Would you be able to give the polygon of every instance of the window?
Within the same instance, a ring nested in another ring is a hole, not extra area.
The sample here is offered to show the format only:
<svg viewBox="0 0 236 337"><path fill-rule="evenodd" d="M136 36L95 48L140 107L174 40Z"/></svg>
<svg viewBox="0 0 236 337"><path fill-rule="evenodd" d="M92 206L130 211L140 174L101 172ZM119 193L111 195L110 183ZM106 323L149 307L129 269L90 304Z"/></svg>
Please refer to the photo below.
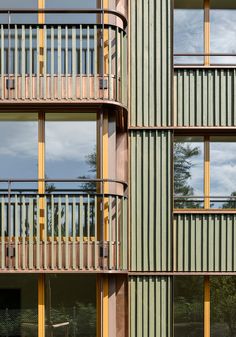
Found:
<svg viewBox="0 0 236 337"><path fill-rule="evenodd" d="M236 165L236 138L228 136L222 137L190 137L176 136L174 143L174 182L175 208L201 208L210 209L218 208L229 209L236 208L236 179L235 175Z"/></svg>
<svg viewBox="0 0 236 337"><path fill-rule="evenodd" d="M174 61L176 65L181 64L205 65L206 66L222 64L232 65L236 65L236 45L235 41L236 33L235 23L236 17L236 5L235 1L228 0L224 1L216 0L197 0L193 1L175 0L174 21Z"/></svg>
<svg viewBox="0 0 236 337"><path fill-rule="evenodd" d="M211 277L185 276L178 276L174 278L174 333L175 337L202 337L203 335L213 337L234 337L236 329L236 278L232 276ZM203 334L203 329L205 329L205 334ZM209 326L210 331L207 330Z"/></svg>

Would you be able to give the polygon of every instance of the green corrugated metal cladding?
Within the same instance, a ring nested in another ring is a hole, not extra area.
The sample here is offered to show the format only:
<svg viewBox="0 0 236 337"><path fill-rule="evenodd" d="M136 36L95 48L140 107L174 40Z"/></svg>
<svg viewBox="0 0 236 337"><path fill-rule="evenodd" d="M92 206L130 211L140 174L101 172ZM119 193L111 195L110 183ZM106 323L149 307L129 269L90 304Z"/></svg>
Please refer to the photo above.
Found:
<svg viewBox="0 0 236 337"><path fill-rule="evenodd" d="M172 24L171 15L171 0L135 0L130 1L130 62L131 83L130 84L131 106L130 105L131 116L130 124L133 126L171 126L171 121L172 72L172 62L171 51L172 47L171 38L171 28Z"/></svg>
<svg viewBox="0 0 236 337"><path fill-rule="evenodd" d="M142 276L131 277L129 281L130 285L130 337L172 337L172 280L170 277Z"/></svg>
<svg viewBox="0 0 236 337"><path fill-rule="evenodd" d="M218 69L175 69L174 78L174 125L179 127L183 126L210 127L225 127L236 126L236 69Z"/></svg>
<svg viewBox="0 0 236 337"><path fill-rule="evenodd" d="M171 188L172 166L171 162L172 140L172 132L168 131L132 131L130 137L130 163L130 193L130 202L131 226L130 224L131 239L130 269L134 271L169 271L172 267L172 227L171 212L172 208L171 201L172 190Z"/></svg>
<svg viewBox="0 0 236 337"><path fill-rule="evenodd" d="M216 271L229 272L236 271L236 233L235 228L236 218L236 214L176 214L174 222L174 235L175 257L175 271L207 271L211 272Z"/></svg>

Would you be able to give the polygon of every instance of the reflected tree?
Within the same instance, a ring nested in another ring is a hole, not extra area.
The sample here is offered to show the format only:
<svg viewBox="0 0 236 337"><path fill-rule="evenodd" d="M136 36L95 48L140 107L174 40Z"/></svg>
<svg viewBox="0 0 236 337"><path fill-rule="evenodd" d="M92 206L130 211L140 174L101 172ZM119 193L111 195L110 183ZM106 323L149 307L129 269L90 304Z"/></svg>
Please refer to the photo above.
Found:
<svg viewBox="0 0 236 337"><path fill-rule="evenodd" d="M176 142L174 145L174 190L175 196L181 196L181 197L194 195L194 190L192 186L191 186L189 182L191 178L191 169L194 165L192 159L200 154L200 148L189 143L185 143ZM185 202L189 199L184 200L179 200L175 202L175 207L180 208L199 208L201 203L194 201Z"/></svg>

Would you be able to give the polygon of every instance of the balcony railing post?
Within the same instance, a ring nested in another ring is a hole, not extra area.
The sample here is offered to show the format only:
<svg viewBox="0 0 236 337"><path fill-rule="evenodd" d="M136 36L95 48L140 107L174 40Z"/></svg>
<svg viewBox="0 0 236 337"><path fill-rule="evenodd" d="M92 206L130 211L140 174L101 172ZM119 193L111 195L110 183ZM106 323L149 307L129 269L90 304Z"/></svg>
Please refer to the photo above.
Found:
<svg viewBox="0 0 236 337"><path fill-rule="evenodd" d="M11 239L12 235L11 228L11 182L9 179L8 184L8 219L7 223L8 233L8 255L7 253L8 260L8 264L10 270L12 266L11 256L12 258L11 249Z"/></svg>
<svg viewBox="0 0 236 337"><path fill-rule="evenodd" d="M8 71L7 69L8 73L7 88L8 95L8 99L10 99L10 90L11 86L10 81L10 74L11 68L10 70L11 54L11 25L10 27L11 23L11 14L9 10L8 12Z"/></svg>

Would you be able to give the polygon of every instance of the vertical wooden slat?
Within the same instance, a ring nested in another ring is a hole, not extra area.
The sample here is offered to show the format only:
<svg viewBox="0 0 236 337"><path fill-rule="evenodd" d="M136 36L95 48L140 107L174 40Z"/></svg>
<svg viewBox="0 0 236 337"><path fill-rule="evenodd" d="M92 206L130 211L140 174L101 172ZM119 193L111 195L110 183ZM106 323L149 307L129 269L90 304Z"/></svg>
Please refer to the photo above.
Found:
<svg viewBox="0 0 236 337"><path fill-rule="evenodd" d="M116 268L118 271L119 267L119 235L119 200L118 196L116 196L115 207L115 220L116 224L115 229L115 239L116 255Z"/></svg>
<svg viewBox="0 0 236 337"><path fill-rule="evenodd" d="M59 196L58 199L58 268L61 269L62 269L62 246L61 248L62 240L61 226L62 224L62 209L61 196Z"/></svg>
<svg viewBox="0 0 236 337"><path fill-rule="evenodd" d="M120 102L124 103L123 102L123 89L124 83L123 74L124 62L123 58L124 50L124 35L123 31L121 31L120 36L120 98Z"/></svg>
<svg viewBox="0 0 236 337"><path fill-rule="evenodd" d="M112 269L113 267L113 249L112 244L113 246L112 239L113 238L112 231L112 198L113 197L109 196L108 205L108 213L109 229L108 234L109 252L109 269Z"/></svg>
<svg viewBox="0 0 236 337"><path fill-rule="evenodd" d="M123 234L122 239L123 246L122 253L122 269L127 269L127 201L126 197L122 197L123 207L122 206L123 210L122 233Z"/></svg>
<svg viewBox="0 0 236 337"><path fill-rule="evenodd" d="M1 204L1 269L5 269L5 224L5 202L4 197L2 197Z"/></svg>
<svg viewBox="0 0 236 337"><path fill-rule="evenodd" d="M44 258L44 268L46 271L48 264L47 257L48 253L47 255L48 237L47 239L48 222L47 199L46 195L43 199L44 199L44 231L43 240Z"/></svg>
<svg viewBox="0 0 236 337"><path fill-rule="evenodd" d="M36 267L39 271L41 262L40 255L40 205L39 196L37 196L37 213L36 218L37 216L36 223Z"/></svg>
<svg viewBox="0 0 236 337"><path fill-rule="evenodd" d="M22 25L22 33L21 50L22 54L21 67L21 98L24 99L25 99L25 78L26 66L25 61L26 63L25 46L25 27L26 26Z"/></svg>
<svg viewBox="0 0 236 337"><path fill-rule="evenodd" d="M72 99L76 100L76 28L74 25L72 28Z"/></svg>
<svg viewBox="0 0 236 337"><path fill-rule="evenodd" d="M68 27L66 24L65 31L65 98L68 99Z"/></svg>
<svg viewBox="0 0 236 337"><path fill-rule="evenodd" d="M4 54L4 46L5 42L4 33L4 27L5 26L1 25L1 98L4 99L5 93L5 82L4 73L5 73L4 69L5 65Z"/></svg>
<svg viewBox="0 0 236 337"><path fill-rule="evenodd" d="M19 264L18 257L18 243L19 229L19 225L18 208L18 199L16 194L15 197L15 215L14 213L15 221L15 269L18 270L18 262Z"/></svg>
<svg viewBox="0 0 236 337"><path fill-rule="evenodd" d="M72 241L72 269L76 270L76 252L75 248L76 240L76 201L75 197L73 197L72 208Z"/></svg>
<svg viewBox="0 0 236 337"><path fill-rule="evenodd" d="M79 232L80 248L80 257L79 268L82 269L83 269L83 240L84 242L83 233L83 196L80 196L80 201L79 203L80 207L80 211L79 228Z"/></svg>
<svg viewBox="0 0 236 337"><path fill-rule="evenodd" d="M80 99L83 99L83 68L82 70L83 66L83 32L82 25L80 25L80 32L79 36L80 34L80 40L79 38L80 42Z"/></svg>
<svg viewBox="0 0 236 337"><path fill-rule="evenodd" d="M98 60L97 55L98 51L97 44L98 43L97 38L97 27L98 26L94 25L94 99L97 99L98 97L98 87L97 82L98 66Z"/></svg>
<svg viewBox="0 0 236 337"><path fill-rule="evenodd" d="M115 38L115 51L116 55L115 60L115 75L116 85L115 98L117 102L119 98L118 94L119 92L119 55L120 57L119 50L119 46L118 39L120 34L119 33L119 29L120 28L116 27Z"/></svg>
<svg viewBox="0 0 236 337"><path fill-rule="evenodd" d="M29 216L28 214L29 220L29 269L33 269L33 257L34 259L33 250L33 221L34 217L33 208L33 201L32 197L30 197L29 204Z"/></svg>
<svg viewBox="0 0 236 337"><path fill-rule="evenodd" d="M86 61L87 65L87 69L86 70L87 75L86 79L87 77L86 94L86 98L89 99L90 97L90 29L88 24L87 29L87 63Z"/></svg>
<svg viewBox="0 0 236 337"><path fill-rule="evenodd" d="M61 42L62 44L61 37L61 26L58 26L58 62L57 60L58 64L58 99L61 99L62 91L62 86L61 79L62 81L61 74Z"/></svg>
<svg viewBox="0 0 236 337"><path fill-rule="evenodd" d="M43 33L44 39L44 45L43 62L43 93L43 97L46 101L47 97L47 27L48 26L44 25L44 35Z"/></svg>
<svg viewBox="0 0 236 337"><path fill-rule="evenodd" d="M14 70L15 74L15 99L19 98L18 97L18 32L17 25L15 25L15 47L14 45L15 53L15 58L14 62L15 66Z"/></svg>
<svg viewBox="0 0 236 337"><path fill-rule="evenodd" d="M29 77L30 75L29 82L29 98L32 99L33 97L33 80L32 76L33 68L33 54L32 37L32 27L30 24L29 31L29 63Z"/></svg>
<svg viewBox="0 0 236 337"><path fill-rule="evenodd" d="M90 197L88 194L87 201L87 268L90 269Z"/></svg>
<svg viewBox="0 0 236 337"><path fill-rule="evenodd" d="M54 27L51 27L51 40L50 38L51 46L51 99L54 99L55 96L54 91L54 66L55 68L54 59Z"/></svg>
<svg viewBox="0 0 236 337"><path fill-rule="evenodd" d="M69 267L69 250L68 252L69 246L68 242L69 230L69 202L68 195L66 195L65 198L65 269L68 269Z"/></svg>
<svg viewBox="0 0 236 337"><path fill-rule="evenodd" d="M112 80L111 76L112 68L112 54L111 37L111 28L109 25L108 32L108 99L111 100L112 98Z"/></svg>
<svg viewBox="0 0 236 337"><path fill-rule="evenodd" d="M97 196L95 196L94 201L95 216L94 220L94 224L95 228L94 229L95 233L94 238L94 268L97 269L98 267L98 263L97 259L98 261L97 250L97 230L98 220L97 216L98 218L97 209L98 205L97 202L98 204Z"/></svg>
<svg viewBox="0 0 236 337"><path fill-rule="evenodd" d="M39 99L40 99L40 34L39 27L37 27L36 34L36 39L37 57L37 66L36 83L36 98Z"/></svg>
<svg viewBox="0 0 236 337"><path fill-rule="evenodd" d="M54 235L55 237L54 230L55 225L54 221L55 223L54 216L55 211L54 204L54 197L55 196L51 195L51 269L53 270L55 266L54 265L55 254L54 253Z"/></svg>
<svg viewBox="0 0 236 337"><path fill-rule="evenodd" d="M23 196L22 199L22 269L24 270L26 266L26 258L25 254L26 246L26 242L25 238L26 232L25 234L26 228L26 209L25 200L25 196Z"/></svg>

